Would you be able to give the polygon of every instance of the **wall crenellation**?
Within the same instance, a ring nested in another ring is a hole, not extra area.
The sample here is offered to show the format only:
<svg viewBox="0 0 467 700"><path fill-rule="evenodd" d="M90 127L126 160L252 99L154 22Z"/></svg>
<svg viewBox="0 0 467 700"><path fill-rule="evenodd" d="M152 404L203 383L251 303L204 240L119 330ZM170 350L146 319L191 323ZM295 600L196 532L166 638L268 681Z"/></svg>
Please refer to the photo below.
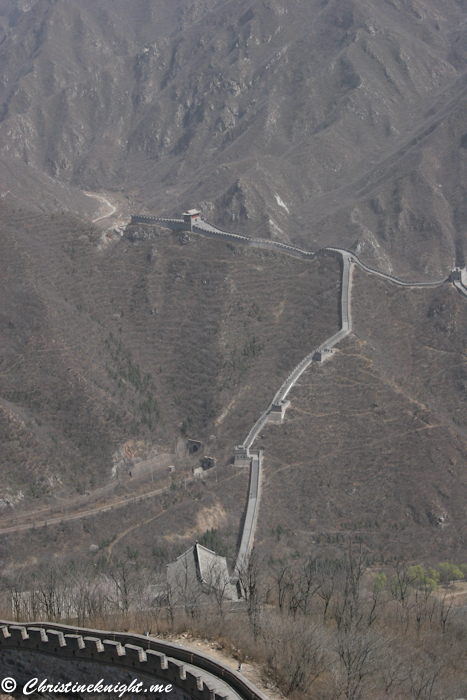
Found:
<svg viewBox="0 0 467 700"><path fill-rule="evenodd" d="M222 663L200 652L140 635L83 629L45 622L20 625L0 620L0 671L4 670L3 664L8 652L30 652L29 659L43 655L61 659L114 666L148 675L176 687L193 700L246 700L268 700L265 696L246 679ZM25 664L25 681L29 677ZM17 671L22 664L15 663Z"/></svg>

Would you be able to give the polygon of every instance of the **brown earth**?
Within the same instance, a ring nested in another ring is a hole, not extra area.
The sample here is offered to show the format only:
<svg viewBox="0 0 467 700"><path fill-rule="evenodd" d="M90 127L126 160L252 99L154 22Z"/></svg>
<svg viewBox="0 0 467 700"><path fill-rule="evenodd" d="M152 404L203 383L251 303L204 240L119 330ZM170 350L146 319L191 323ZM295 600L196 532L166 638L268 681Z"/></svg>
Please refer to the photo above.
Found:
<svg viewBox="0 0 467 700"><path fill-rule="evenodd" d="M34 215L3 205L2 253L1 380L2 467L3 473L1 527L39 524L92 509L96 517L111 504L182 481L199 462L199 456L187 454L186 436L202 440L202 452L217 458L219 487L233 455L233 446L242 441L259 414L267 406L281 382L298 361L338 328L339 265L332 258L309 263L267 252L244 249L192 236L188 246L167 231L139 227L101 247L101 230L64 215ZM229 537L235 545L245 494L233 508L236 525ZM196 525L176 530L182 534L219 526L208 518ZM111 538L127 526L106 525L99 541ZM176 467L171 476L166 469L171 462Z"/></svg>
<svg viewBox="0 0 467 700"><path fill-rule="evenodd" d="M86 518L5 537L5 563L21 558L18 539L27 558L86 551L92 543L120 554L130 545L150 555L156 530L161 547L183 547L203 527L218 527L233 554L245 505L246 477L229 467L233 445L241 441L292 366L338 328L339 266L331 260L309 263L193 237L188 245L161 229L136 228L123 238L111 228L137 210L175 214L197 204L206 216L227 228L316 248L331 243L351 246L373 265L412 278L443 278L455 262L465 263L465 124L466 28L462 3L341 0L330 2L179 0L65 0L61 3L0 1L0 186L2 233L0 241L0 429L1 453L0 528L43 523L63 515ZM464 556L463 466L465 459L465 303L450 286L436 290L400 290L356 271L353 299L354 333L330 362L309 372L294 391L286 423L264 430L265 478L259 541L273 557L332 542L349 532L358 533L379 557L402 551L413 557ZM217 480L184 485L199 457L187 455L186 437L200 438L203 452L218 458ZM166 488L140 504L129 499ZM110 217L104 199L118 210Z"/></svg>
<svg viewBox="0 0 467 700"><path fill-rule="evenodd" d="M355 269L352 296L353 334L342 342L335 356L321 366L314 364L291 393L292 402L283 425L267 425L255 445L264 449L264 476L257 545L266 559L296 556L309 550L331 552L351 535L366 544L377 563L398 555L431 564L447 559L459 563L467 559L465 472L467 430L462 410L466 390L461 375L465 364L466 302L449 283L437 289L402 289ZM85 554L92 543L99 546L96 556L137 551L142 560L159 565L188 546L208 529L217 528L232 560L238 545L239 528L246 504L247 472L227 464L227 459L203 481L183 481L189 474L188 461L159 483L169 489L159 495L78 519L55 527L41 525L26 533L10 534L5 540L4 557L11 562L15 551L31 552L30 562L69 552ZM128 478L120 480L113 502L151 491L155 483L145 474L137 483ZM109 500L95 501L96 510Z"/></svg>
<svg viewBox="0 0 467 700"><path fill-rule="evenodd" d="M467 308L465 299L449 284L434 290L401 289L356 269L352 297L353 334L341 343L338 353L321 367L314 365L292 392L292 404L283 427L266 427L258 443L265 449L265 470L258 542L275 557L310 548L324 550L352 535L364 541L379 561L398 555L430 563L448 559L461 562L467 558L466 478L467 436L464 407L466 394L463 378L466 367Z"/></svg>

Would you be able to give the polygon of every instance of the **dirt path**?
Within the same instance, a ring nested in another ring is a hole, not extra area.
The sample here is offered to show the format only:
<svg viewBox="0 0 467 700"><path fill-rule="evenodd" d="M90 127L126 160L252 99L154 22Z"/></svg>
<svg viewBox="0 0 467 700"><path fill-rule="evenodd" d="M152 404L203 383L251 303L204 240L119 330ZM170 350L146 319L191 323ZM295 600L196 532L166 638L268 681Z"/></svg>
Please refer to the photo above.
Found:
<svg viewBox="0 0 467 700"><path fill-rule="evenodd" d="M108 213L97 217L93 219L93 223L109 217L117 211L117 209L106 197L92 193L84 192L85 195L99 200L102 204L103 203L109 207L111 211Z"/></svg>
<svg viewBox="0 0 467 700"><path fill-rule="evenodd" d="M156 515L129 528L121 533L107 548L107 554L109 559L112 554L112 551L114 546L131 532L134 530L139 528L157 519L167 511L161 511Z"/></svg>
<svg viewBox="0 0 467 700"><path fill-rule="evenodd" d="M57 517L42 519L36 522L16 525L0 529L0 535L30 530L46 525L52 525L77 520L94 515L109 511L126 506L129 503L153 497L167 491L171 487L165 487L153 491L128 498L109 504L67 515L61 515Z"/></svg>

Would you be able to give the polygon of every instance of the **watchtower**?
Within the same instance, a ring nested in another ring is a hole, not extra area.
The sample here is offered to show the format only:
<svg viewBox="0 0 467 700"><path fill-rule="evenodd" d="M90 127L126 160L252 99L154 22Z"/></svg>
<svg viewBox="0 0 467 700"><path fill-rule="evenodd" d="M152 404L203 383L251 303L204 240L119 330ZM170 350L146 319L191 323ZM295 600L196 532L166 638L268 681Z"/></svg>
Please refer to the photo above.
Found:
<svg viewBox="0 0 467 700"><path fill-rule="evenodd" d="M189 225L191 231L194 223L195 225L201 221L201 212L196 209L191 209L183 213L183 217L184 223Z"/></svg>
<svg viewBox="0 0 467 700"><path fill-rule="evenodd" d="M465 267L463 268L457 267L451 271L450 277L450 281L454 283L456 281L460 281L462 285L467 286L467 268Z"/></svg>
<svg viewBox="0 0 467 700"><path fill-rule="evenodd" d="M273 404L268 414L267 418L268 422L282 423L284 419L285 412L290 404L290 401L284 400L277 403L273 403Z"/></svg>
<svg viewBox="0 0 467 700"><path fill-rule="evenodd" d="M321 363L323 362L330 357L331 357L334 351L332 348L328 347L321 347L315 352L313 356L313 360Z"/></svg>
<svg viewBox="0 0 467 700"><path fill-rule="evenodd" d="M234 462L235 467L250 467L251 463L251 458L248 448L243 445L234 447L234 456L235 454Z"/></svg>

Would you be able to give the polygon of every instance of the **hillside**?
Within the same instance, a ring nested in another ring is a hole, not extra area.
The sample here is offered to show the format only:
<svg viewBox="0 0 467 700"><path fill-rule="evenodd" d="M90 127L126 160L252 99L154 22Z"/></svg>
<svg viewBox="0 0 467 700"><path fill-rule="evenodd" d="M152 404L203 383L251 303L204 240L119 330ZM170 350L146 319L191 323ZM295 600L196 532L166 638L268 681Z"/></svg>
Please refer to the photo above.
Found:
<svg viewBox="0 0 467 700"><path fill-rule="evenodd" d="M0 46L0 148L3 153L59 180L89 190L124 189L135 209L171 214L197 203L211 220L246 232L288 240L313 248L330 243L356 247L365 259L387 270L438 277L465 257L462 223L464 210L465 152L464 113L466 32L461 4L434 0L425 2L315 1L234 1L92 0L29 3L1 2L4 37Z"/></svg>
<svg viewBox="0 0 467 700"><path fill-rule="evenodd" d="M130 545L159 564L214 526L233 557L245 508L248 475L231 467L232 454L295 364L339 328L340 269L337 260L301 261L272 252L171 233L155 226L115 227L135 212L174 215L197 205L208 220L235 232L293 243L315 251L329 243L354 250L368 264L407 279L439 279L467 260L464 229L466 166L465 100L467 31L463 3L446 1L294 0L0 0L0 290L0 468L0 528L25 527L2 538L4 563L17 563L23 551L31 563L51 555L88 552L91 545L122 555ZM464 475L467 429L464 421L466 302L448 284L436 290L399 289L356 270L352 295L353 332L330 361L306 373L293 391L285 425L266 427L256 445L265 449L265 477L257 540L272 559L337 543L350 532L363 539L376 558L400 554L428 561L446 555L465 559ZM193 485L190 473L205 453L218 460L215 475ZM201 441L201 454L189 455L188 438Z"/></svg>
<svg viewBox="0 0 467 700"><path fill-rule="evenodd" d="M260 523L260 541L276 558L287 551L301 551L312 543L319 551L344 540L349 534L358 536L380 561L402 556L429 562L465 556L467 540L466 517L466 491L467 427L465 419L465 345L467 317L465 299L450 284L436 289L403 290L356 269L353 288L353 334L341 344L338 356L308 373L293 394L292 405L280 433L269 427L264 430L259 443L265 448L265 482Z"/></svg>
<svg viewBox="0 0 467 700"><path fill-rule="evenodd" d="M249 250L192 236L189 240L155 227L137 227L112 241L93 226L63 215L36 215L2 205L4 227L1 242L2 288L0 394L2 433L3 504L13 501L18 509L31 509L31 499L66 497L117 482L120 474L126 479L135 461L153 461L158 470L171 464L192 468L186 447L187 436L201 440L204 450L224 464L233 458L233 446L242 441L259 413L268 405L278 385L304 354L317 346L338 328L339 265L331 259L308 263L269 252ZM3 517L10 514L9 508L2 508Z"/></svg>

